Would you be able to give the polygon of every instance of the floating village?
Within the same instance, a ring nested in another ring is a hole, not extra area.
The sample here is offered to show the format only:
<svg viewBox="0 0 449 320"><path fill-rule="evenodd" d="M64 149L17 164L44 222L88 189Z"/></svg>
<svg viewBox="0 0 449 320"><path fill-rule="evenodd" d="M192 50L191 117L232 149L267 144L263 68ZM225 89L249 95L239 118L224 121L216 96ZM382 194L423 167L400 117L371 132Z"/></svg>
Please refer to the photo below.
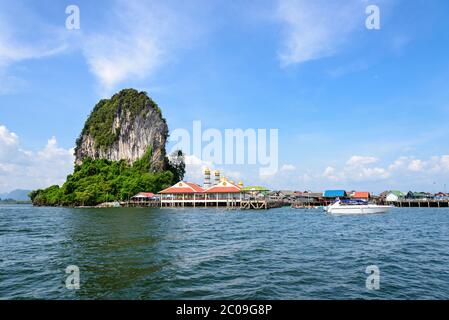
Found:
<svg viewBox="0 0 449 320"><path fill-rule="evenodd" d="M236 182L221 176L220 171L215 170L212 178L210 168L205 168L204 173L204 180L203 185L190 182L181 181L172 186L161 191L157 194L149 192L140 192L127 201L116 204L121 206L138 207L171 207L218 208L255 210L275 208L286 206L298 209L308 209L325 207L330 205L338 199L365 201L379 205L389 205L397 207L412 207L445 208L449 207L449 194L442 192L435 194L424 192L403 192L396 190L383 191L379 196L366 191L328 190L321 192L281 190L274 191L261 186L244 186L243 182Z"/></svg>

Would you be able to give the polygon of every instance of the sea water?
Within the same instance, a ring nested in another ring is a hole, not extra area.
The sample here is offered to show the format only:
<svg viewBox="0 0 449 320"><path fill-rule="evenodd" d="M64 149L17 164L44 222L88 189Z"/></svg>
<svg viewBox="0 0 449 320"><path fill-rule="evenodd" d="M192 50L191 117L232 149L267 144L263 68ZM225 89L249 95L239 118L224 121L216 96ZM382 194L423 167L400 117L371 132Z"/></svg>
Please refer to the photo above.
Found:
<svg viewBox="0 0 449 320"><path fill-rule="evenodd" d="M91 209L34 207L26 205L2 205L0 209L0 299L288 299L449 299L449 209L394 209L385 215L330 216L319 210L299 210L284 208L261 211L248 211L213 209L171 209L129 208ZM67 266L76 266L79 270L79 290L67 286ZM378 267L378 291L367 286L368 266Z"/></svg>

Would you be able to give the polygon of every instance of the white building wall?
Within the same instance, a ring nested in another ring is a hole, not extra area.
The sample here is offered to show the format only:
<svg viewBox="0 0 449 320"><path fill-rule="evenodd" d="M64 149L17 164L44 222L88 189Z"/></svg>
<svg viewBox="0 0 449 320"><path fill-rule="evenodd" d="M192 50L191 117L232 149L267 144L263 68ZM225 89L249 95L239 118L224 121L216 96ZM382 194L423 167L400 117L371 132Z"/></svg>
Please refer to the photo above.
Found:
<svg viewBox="0 0 449 320"><path fill-rule="evenodd" d="M387 195L386 200L387 201L391 202L395 202L399 200L399 197L396 195L392 193L391 193Z"/></svg>

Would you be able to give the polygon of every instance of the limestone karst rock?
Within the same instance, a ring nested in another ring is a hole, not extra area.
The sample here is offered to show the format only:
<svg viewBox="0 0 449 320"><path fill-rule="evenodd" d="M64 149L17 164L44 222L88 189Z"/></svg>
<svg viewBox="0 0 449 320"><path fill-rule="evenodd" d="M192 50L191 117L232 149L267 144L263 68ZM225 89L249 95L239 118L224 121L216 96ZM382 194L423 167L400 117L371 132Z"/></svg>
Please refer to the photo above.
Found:
<svg viewBox="0 0 449 320"><path fill-rule="evenodd" d="M151 171L158 172L165 170L166 163L165 158L166 153L165 146L168 135L168 127L157 104L144 92L139 92L134 89L124 89L110 98L99 101L88 118L77 142L75 150L76 164L81 164L85 158L89 157L93 159L105 159L113 161L125 160L130 164L142 157L150 147L152 152L151 161Z"/></svg>

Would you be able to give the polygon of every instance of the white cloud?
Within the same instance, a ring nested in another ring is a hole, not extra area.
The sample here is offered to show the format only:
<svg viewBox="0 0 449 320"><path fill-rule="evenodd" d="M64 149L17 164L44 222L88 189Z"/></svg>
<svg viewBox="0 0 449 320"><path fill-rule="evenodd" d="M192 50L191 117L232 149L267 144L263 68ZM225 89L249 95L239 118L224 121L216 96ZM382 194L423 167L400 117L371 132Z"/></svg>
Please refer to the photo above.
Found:
<svg viewBox="0 0 449 320"><path fill-rule="evenodd" d="M285 24L285 36L282 50L279 55L282 63L286 65L304 62L330 56L337 52L342 44L346 41L348 36L354 31L358 22L362 25L364 17L364 9L362 1L354 0L345 1L305 0L279 0L277 16Z"/></svg>
<svg viewBox="0 0 449 320"><path fill-rule="evenodd" d="M43 149L36 152L24 150L20 147L19 137L4 126L0 126L0 192L10 191L17 188L30 189L47 187L54 184L62 184L67 176L73 169L74 158L73 149L65 149L58 146L55 136L49 139L46 145Z"/></svg>
<svg viewBox="0 0 449 320"><path fill-rule="evenodd" d="M378 161L378 159L374 157L360 156L352 156L345 164L343 167L338 170L335 168L330 166L325 169L322 175L324 178L335 182L362 181L370 181L374 180L385 179L389 177L389 172L383 168L370 166Z"/></svg>
<svg viewBox="0 0 449 320"><path fill-rule="evenodd" d="M0 145L3 145L7 147L15 145L18 143L18 136L14 132L10 132L5 126L1 125L0 128Z"/></svg>
<svg viewBox="0 0 449 320"><path fill-rule="evenodd" d="M355 156L357 155L353 156L347 161L346 165L349 166L357 166L370 164L374 163L378 161L378 159L374 157L364 156Z"/></svg>
<svg viewBox="0 0 449 320"><path fill-rule="evenodd" d="M323 175L324 177L334 180L335 180L339 179L335 176L335 168L329 166L324 170Z"/></svg>
<svg viewBox="0 0 449 320"><path fill-rule="evenodd" d="M409 165L408 168L410 171L414 171L417 172L422 170L423 166L423 161L418 159L414 159L416 160L412 160Z"/></svg>
<svg viewBox="0 0 449 320"><path fill-rule="evenodd" d="M11 168L9 162L11 159L15 159L17 163L17 161L21 161L21 155L19 147L19 139L16 133L10 131L4 126L0 124L0 163L3 164L3 171L8 170L5 168Z"/></svg>
<svg viewBox="0 0 449 320"><path fill-rule="evenodd" d="M437 163L434 167L434 169L438 171L449 172L449 155L444 155L439 157L433 158L434 161L435 159Z"/></svg>
<svg viewBox="0 0 449 320"><path fill-rule="evenodd" d="M382 182L391 181L406 185L410 188L421 188L413 183L425 184L433 184L437 181L443 182L448 178L449 168L449 155L443 155L441 156L434 156L427 159L418 159L414 157L407 157L403 156L398 158L388 165L382 166L378 165L379 159L373 157L353 156L339 169L332 167L327 167L321 175L316 177L316 179L323 179L332 182L338 182L349 187L354 183L368 185L372 182Z"/></svg>
<svg viewBox="0 0 449 320"><path fill-rule="evenodd" d="M296 167L294 165L290 164L284 164L281 168L280 170L282 171L291 172L296 170Z"/></svg>
<svg viewBox="0 0 449 320"><path fill-rule="evenodd" d="M202 160L194 155L185 155L186 172L184 180L187 181L191 182L202 183L204 178L204 170L207 168L211 168L211 162L205 161Z"/></svg>
<svg viewBox="0 0 449 320"><path fill-rule="evenodd" d="M393 162L393 163L388 166L388 170L392 172L393 171L399 170L403 168L406 164L407 163L409 162L409 158L407 157L400 157Z"/></svg>
<svg viewBox="0 0 449 320"><path fill-rule="evenodd" d="M111 90L119 83L132 77L142 78L152 73L157 66L162 62L162 57L163 51L157 43L156 39L150 36L144 37L138 34L127 34L125 33L121 36L111 37L107 35L96 35L89 37L84 48L84 52L91 71L99 80L103 89L107 90Z"/></svg>
<svg viewBox="0 0 449 320"><path fill-rule="evenodd" d="M369 156L362 156L354 155L348 160L343 168L340 173L339 180L344 181L344 180L357 181L365 181L380 180L388 178L391 174L385 169L380 167L372 166L380 160L376 158Z"/></svg>
<svg viewBox="0 0 449 320"><path fill-rule="evenodd" d="M241 172L240 171L223 169L219 171L220 172L222 176L227 178L229 181L233 181L236 183L237 183L244 178Z"/></svg>
<svg viewBox="0 0 449 320"><path fill-rule="evenodd" d="M431 157L428 161L424 161L422 170L423 171L429 170L434 173L439 173L444 174L449 173L449 155L443 155L441 156L437 156Z"/></svg>
<svg viewBox="0 0 449 320"><path fill-rule="evenodd" d="M396 160L390 165L388 166L388 170L392 172L409 172L427 174L431 173L434 174L440 174L449 172L449 155L443 155L441 156L433 156L426 160L421 159L417 159L414 157L401 157Z"/></svg>
<svg viewBox="0 0 449 320"><path fill-rule="evenodd" d="M186 20L185 16L179 14L160 3L154 1L146 3L120 0L115 2L114 10L108 22L110 26L99 32L86 35L82 50L91 71L99 81L104 94L109 94L118 84L131 79L141 79L150 76L163 64L172 58L173 53L190 34L191 22Z"/></svg>
<svg viewBox="0 0 449 320"><path fill-rule="evenodd" d="M379 167L367 167L362 166L358 167L345 168L344 172L344 176L349 179L355 181L361 181L382 180L386 179L390 177L390 172L383 168Z"/></svg>

